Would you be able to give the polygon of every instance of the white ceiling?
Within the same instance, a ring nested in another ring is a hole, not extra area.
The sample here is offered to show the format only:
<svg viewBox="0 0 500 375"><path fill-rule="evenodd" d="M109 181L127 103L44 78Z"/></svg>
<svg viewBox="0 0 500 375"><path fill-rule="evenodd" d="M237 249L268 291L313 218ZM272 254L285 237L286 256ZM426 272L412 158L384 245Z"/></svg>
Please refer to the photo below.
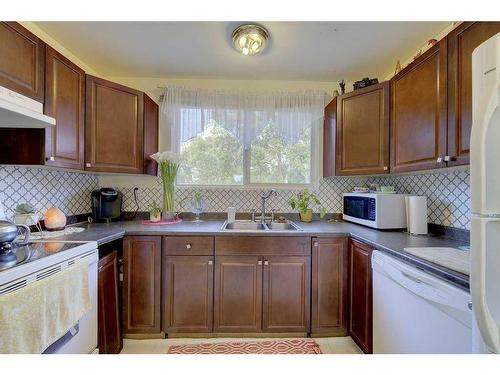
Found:
<svg viewBox="0 0 500 375"><path fill-rule="evenodd" d="M241 22L37 22L36 24L89 66L105 76L140 77L194 77L240 79L331 81L343 78L350 82L367 76L382 79L391 72L398 59L404 60L410 57L428 40L448 26L448 22L260 22L270 33L270 45L261 55L243 56L234 50L231 43L231 33Z"/></svg>

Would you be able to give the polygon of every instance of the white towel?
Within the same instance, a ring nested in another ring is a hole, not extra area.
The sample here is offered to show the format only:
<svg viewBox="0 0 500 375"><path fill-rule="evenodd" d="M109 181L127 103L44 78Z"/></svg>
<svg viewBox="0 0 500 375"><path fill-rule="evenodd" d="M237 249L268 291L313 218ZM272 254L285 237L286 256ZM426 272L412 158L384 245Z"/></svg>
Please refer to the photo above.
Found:
<svg viewBox="0 0 500 375"><path fill-rule="evenodd" d="M44 279L35 282L15 291L0 297L0 353L40 353L66 333L71 327L75 325L82 316L89 311L91 307L88 284L88 263L83 261Z"/></svg>

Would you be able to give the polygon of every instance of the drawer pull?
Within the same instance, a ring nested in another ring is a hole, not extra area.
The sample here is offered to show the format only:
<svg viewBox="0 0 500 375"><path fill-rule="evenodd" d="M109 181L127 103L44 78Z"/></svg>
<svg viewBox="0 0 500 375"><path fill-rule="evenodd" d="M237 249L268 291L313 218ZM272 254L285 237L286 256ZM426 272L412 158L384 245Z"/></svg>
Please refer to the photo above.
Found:
<svg viewBox="0 0 500 375"><path fill-rule="evenodd" d="M268 266L269 264L270 263L266 260L265 262L264 260L264 266Z"/></svg>
<svg viewBox="0 0 500 375"><path fill-rule="evenodd" d="M212 265L213 263L212 259L211 261L210 259L208 262L208 265Z"/></svg>
<svg viewBox="0 0 500 375"><path fill-rule="evenodd" d="M312 244L316 247L320 246L318 245L320 244L316 241Z"/></svg>
<svg viewBox="0 0 500 375"><path fill-rule="evenodd" d="M262 265L262 261L260 259L257 264L260 265Z"/></svg>
<svg viewBox="0 0 500 375"><path fill-rule="evenodd" d="M191 249L192 247L193 246L189 243L187 243L186 246L187 249Z"/></svg>

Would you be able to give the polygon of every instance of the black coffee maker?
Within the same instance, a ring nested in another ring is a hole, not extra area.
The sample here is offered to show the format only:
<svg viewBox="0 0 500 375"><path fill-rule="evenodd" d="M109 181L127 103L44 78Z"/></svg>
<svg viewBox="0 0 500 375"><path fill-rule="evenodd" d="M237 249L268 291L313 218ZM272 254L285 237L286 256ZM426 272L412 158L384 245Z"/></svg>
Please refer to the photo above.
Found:
<svg viewBox="0 0 500 375"><path fill-rule="evenodd" d="M102 188L91 192L93 217L94 222L108 223L113 221L117 221L120 219L122 211L122 203L123 197L122 193L112 188Z"/></svg>

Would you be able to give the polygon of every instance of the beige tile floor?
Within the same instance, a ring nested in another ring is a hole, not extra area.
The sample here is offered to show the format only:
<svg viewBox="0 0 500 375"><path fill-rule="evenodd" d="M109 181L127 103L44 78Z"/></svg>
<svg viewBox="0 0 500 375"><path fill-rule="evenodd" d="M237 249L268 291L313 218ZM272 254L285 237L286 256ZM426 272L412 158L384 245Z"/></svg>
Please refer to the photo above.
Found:
<svg viewBox="0 0 500 375"><path fill-rule="evenodd" d="M121 354L165 354L171 345L193 344L200 343L210 343L234 341L240 342L243 341L254 341L273 340L273 338L222 338L196 339L176 338L178 339L154 339L142 340L124 339ZM326 338L313 338L319 344L321 349L324 354L362 354L362 352L350 337L330 337Z"/></svg>

